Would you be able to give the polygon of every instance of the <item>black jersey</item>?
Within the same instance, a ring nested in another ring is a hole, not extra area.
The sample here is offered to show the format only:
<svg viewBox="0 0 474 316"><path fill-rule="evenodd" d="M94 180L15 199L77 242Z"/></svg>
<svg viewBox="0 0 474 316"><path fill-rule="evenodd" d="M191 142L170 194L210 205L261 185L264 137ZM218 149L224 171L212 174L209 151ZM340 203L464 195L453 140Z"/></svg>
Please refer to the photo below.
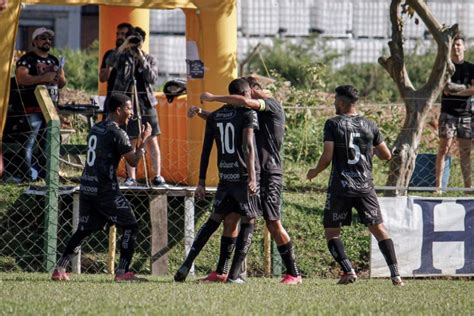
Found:
<svg viewBox="0 0 474 316"><path fill-rule="evenodd" d="M441 112L445 113L459 117L471 117L471 109L469 103L467 102L470 97L468 96L461 96L445 95L443 92L441 100ZM451 80L454 83L459 84L463 84L467 86L471 86L471 81L474 80L474 64L465 61L461 64L455 64L455 73L452 75Z"/></svg>
<svg viewBox="0 0 474 316"><path fill-rule="evenodd" d="M324 129L324 141L329 141L334 142L334 150L333 154L331 176L329 181L328 192L338 195L347 196L358 196L368 194L373 190L372 163L373 147L383 143L383 137L379 131L378 126L372 121L361 116L357 116L339 115L326 121Z"/></svg>
<svg viewBox="0 0 474 316"><path fill-rule="evenodd" d="M59 69L59 61L55 56L48 54L47 57L42 57L33 52L28 52L19 59L16 64L16 67L24 67L28 68L28 74L32 76L37 76L42 75L48 72L57 72ZM37 84L25 86L21 84L20 88L21 96L27 112L32 113L41 112L41 109L35 96L34 93ZM54 104L58 106L59 93L57 84L46 84L50 96Z"/></svg>
<svg viewBox="0 0 474 316"><path fill-rule="evenodd" d="M87 142L88 146L85 168L81 177L81 184L80 189L81 193L91 197L102 196L109 193L113 194L119 191L119 186L116 174L116 170L120 160L123 155L133 150L129 138L124 130L119 127L115 122L105 120L93 126L88 136Z"/></svg>
<svg viewBox="0 0 474 316"><path fill-rule="evenodd" d="M285 115L282 107L280 103L274 99L269 98L264 100L264 106L258 113L258 118L260 129L256 134L257 148L261 166L261 172L271 174L283 174L282 166L281 151L283 143L284 135Z"/></svg>
<svg viewBox="0 0 474 316"><path fill-rule="evenodd" d="M117 74L117 70L113 67L110 71L109 77L107 81L107 96L111 96L113 87ZM105 69L107 66L107 60L114 52L115 54L115 49L111 49L107 51L106 51L103 57L101 65L101 69Z"/></svg>
<svg viewBox="0 0 474 316"><path fill-rule="evenodd" d="M246 162L243 149L243 130L249 128L258 129L258 122L256 112L250 109L234 107L230 105L226 105L211 113L206 122L206 128L201 159L200 174L200 179L205 179L207 170L209 156L213 141L217 144L217 160L219 172L219 178L221 182L239 182L248 180L248 174ZM255 166L257 174L259 173L258 153L255 153L256 161Z"/></svg>

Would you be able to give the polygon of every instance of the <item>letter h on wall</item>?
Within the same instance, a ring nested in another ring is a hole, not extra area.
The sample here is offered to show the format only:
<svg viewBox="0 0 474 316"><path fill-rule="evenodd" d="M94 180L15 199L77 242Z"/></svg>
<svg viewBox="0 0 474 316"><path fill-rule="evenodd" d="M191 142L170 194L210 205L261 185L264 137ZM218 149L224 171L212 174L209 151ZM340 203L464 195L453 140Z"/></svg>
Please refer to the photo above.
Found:
<svg viewBox="0 0 474 316"><path fill-rule="evenodd" d="M441 269L436 269L433 265L433 242L464 242L464 266L456 270L456 274L474 274L474 200L457 200L456 203L464 207L466 214L464 220L464 231L434 231L434 207L443 202L439 200L413 200L414 204L418 204L422 208L423 228L423 232L421 254L421 264L419 268L413 271L413 274L441 274Z"/></svg>

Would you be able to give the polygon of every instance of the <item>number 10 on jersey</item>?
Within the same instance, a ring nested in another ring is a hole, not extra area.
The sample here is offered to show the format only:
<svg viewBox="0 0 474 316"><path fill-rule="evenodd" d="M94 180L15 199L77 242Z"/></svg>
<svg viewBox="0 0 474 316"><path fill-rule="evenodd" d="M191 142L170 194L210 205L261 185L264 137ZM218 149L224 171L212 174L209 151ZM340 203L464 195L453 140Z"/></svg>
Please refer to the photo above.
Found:
<svg viewBox="0 0 474 316"><path fill-rule="evenodd" d="M233 124L229 122L224 125L224 123L217 123L218 128L219 128L222 151L222 154L231 154L235 153L235 145L234 141L235 135L235 130Z"/></svg>

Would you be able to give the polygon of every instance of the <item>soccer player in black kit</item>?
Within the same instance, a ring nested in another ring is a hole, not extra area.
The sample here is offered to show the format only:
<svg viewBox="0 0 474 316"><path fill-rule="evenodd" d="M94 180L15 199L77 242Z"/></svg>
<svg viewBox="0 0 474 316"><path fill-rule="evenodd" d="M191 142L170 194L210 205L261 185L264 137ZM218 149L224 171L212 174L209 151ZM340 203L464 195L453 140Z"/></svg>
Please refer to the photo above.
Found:
<svg viewBox="0 0 474 316"><path fill-rule="evenodd" d="M115 281L146 281L146 279L140 278L129 270L134 251L136 235L138 229L137 222L130 204L120 191L116 174L116 170L122 155L130 165L136 166L143 155L145 146L151 135L151 126L147 123L141 135L142 143L136 150L132 147L128 135L119 126L127 123L133 112L130 98L122 94L113 94L109 100L109 114L107 119L93 126L87 138L88 149L85 168L81 177L80 192L80 218L78 228L69 241L52 275L52 279L56 281L69 281L69 276L66 272L66 268L71 260L78 252L82 241L92 233L102 229L108 224L114 224L124 229L120 243L120 260L115 275Z"/></svg>
<svg viewBox="0 0 474 316"><path fill-rule="evenodd" d="M257 150L259 157L261 169L260 183L261 195L261 204L264 218L268 229L276 243L286 269L286 274L284 274L281 283L286 284L298 284L303 281L297 267L293 250L293 246L289 235L282 225L280 220L281 214L280 210L281 206L281 194L283 179L283 172L281 150L283 145L285 122L285 116L283 108L278 101L266 95L261 86L255 78L251 77L243 78L249 83L252 90L251 98L243 96L235 95L225 96L208 93L201 94L201 99L205 101L211 101L222 102L239 106L243 106L257 111L259 125L259 129L256 133ZM205 116L202 110L198 110L201 117Z"/></svg>
<svg viewBox="0 0 474 316"><path fill-rule="evenodd" d="M219 174L219 182L213 206L213 212L208 220L200 229L190 251L185 260L174 276L175 281L181 282L185 280L193 262L211 236L217 229L222 221L226 218L224 225L233 226L224 230L237 231L237 224L241 219L241 227L236 240L231 236L226 236L229 240L228 244L221 248L221 252L230 253L234 250L234 255L230 269L226 277L221 280L230 283L246 283L243 279L239 277L241 265L245 258L251 244L256 218L260 212L259 208L258 183L259 164L255 151L254 129L258 129L258 123L256 113L249 109L241 108L226 104L209 115L206 122L206 128L201 157L199 181L195 194L197 199L203 199L205 195L205 183L210 154L214 142L216 143L218 155L217 159ZM250 96L250 87L246 80L236 79L229 84L229 94ZM235 252L233 247L232 238L235 245Z"/></svg>
<svg viewBox="0 0 474 316"><path fill-rule="evenodd" d="M384 225L373 183L372 174L372 157L375 153L381 160L391 160L391 153L385 143L377 125L373 122L357 114L356 105L358 98L358 91L352 85L344 85L336 88L335 107L337 116L326 121L324 129L324 149L316 167L308 171L307 179L312 180L332 163L332 168L329 182L323 222L329 250L331 254L341 267L344 273L337 284L347 284L355 282L357 277L350 261L346 255L341 238L341 226L351 224L352 207L356 208L361 220L377 240L380 249L390 270L392 284L399 286L404 285L398 271L398 265L393 243Z"/></svg>

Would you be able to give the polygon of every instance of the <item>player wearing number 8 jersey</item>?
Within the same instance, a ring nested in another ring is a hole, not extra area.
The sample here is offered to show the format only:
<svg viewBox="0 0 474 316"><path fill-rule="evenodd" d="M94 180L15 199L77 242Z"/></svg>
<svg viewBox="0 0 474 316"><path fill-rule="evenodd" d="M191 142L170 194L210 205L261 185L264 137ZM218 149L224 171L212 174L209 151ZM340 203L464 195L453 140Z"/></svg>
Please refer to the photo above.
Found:
<svg viewBox="0 0 474 316"><path fill-rule="evenodd" d="M115 277L115 281L145 281L145 279L136 277L129 269L134 251L135 238L138 227L136 219L129 203L120 191L116 174L116 170L122 155L130 165L135 166L143 155L145 145L150 138L151 126L147 124L141 136L143 141L140 147L135 152L126 133L119 126L127 123L133 112L130 98L122 94L113 94L109 101L109 115L107 119L93 126L88 136L88 147L86 165L81 177L80 194L80 205L79 210L80 216L78 228L69 241L52 275L52 279L58 281L65 281L69 279L66 269L70 261L78 252L82 241L92 233L104 228L106 224L115 224L123 229L123 234L120 243L120 259Z"/></svg>
<svg viewBox="0 0 474 316"><path fill-rule="evenodd" d="M357 114L356 105L358 98L358 91L353 86L345 85L336 88L335 107L337 116L326 121L324 129L324 149L316 167L308 171L307 177L310 181L332 163L331 175L329 181L328 190L323 222L329 250L333 257L340 265L344 273L338 283L345 284L354 282L357 277L350 261L345 253L344 246L340 238L342 225L351 225L352 208L356 209L361 220L378 241L379 247L389 267L393 285L403 285L398 269L398 265L393 243L384 225L373 183L372 174L372 157L374 153L380 158L386 160L391 159L391 154L383 139L383 137L375 123Z"/></svg>

